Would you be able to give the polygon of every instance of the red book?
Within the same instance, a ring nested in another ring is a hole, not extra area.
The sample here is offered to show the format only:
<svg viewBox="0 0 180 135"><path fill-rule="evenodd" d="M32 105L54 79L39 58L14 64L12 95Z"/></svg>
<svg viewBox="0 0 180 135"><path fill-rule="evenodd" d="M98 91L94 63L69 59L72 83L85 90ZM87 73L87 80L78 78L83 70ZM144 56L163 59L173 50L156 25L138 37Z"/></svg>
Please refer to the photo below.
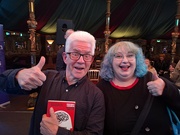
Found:
<svg viewBox="0 0 180 135"><path fill-rule="evenodd" d="M74 129L74 123L75 107L75 101L68 101L52 100L48 100L47 112L47 116L50 117L50 107L53 107L54 111L56 114L57 118L59 122L59 126L62 127L67 128L65 129L73 131Z"/></svg>

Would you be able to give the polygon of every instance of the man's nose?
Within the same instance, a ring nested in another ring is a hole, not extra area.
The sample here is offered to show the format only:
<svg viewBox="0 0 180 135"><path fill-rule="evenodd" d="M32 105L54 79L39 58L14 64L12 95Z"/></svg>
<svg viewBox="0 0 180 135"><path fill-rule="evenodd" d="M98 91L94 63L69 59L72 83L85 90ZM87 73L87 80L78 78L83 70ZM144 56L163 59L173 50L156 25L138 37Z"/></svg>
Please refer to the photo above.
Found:
<svg viewBox="0 0 180 135"><path fill-rule="evenodd" d="M85 62L83 56L81 55L78 61L79 62Z"/></svg>

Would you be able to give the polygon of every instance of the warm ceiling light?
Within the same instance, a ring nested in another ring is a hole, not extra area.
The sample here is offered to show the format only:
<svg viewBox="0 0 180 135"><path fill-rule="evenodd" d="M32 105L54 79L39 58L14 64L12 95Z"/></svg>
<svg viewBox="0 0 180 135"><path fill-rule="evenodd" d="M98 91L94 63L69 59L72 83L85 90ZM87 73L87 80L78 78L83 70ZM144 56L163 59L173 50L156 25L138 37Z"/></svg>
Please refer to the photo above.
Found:
<svg viewBox="0 0 180 135"><path fill-rule="evenodd" d="M52 45L51 44L55 41L53 40L47 40L48 44Z"/></svg>

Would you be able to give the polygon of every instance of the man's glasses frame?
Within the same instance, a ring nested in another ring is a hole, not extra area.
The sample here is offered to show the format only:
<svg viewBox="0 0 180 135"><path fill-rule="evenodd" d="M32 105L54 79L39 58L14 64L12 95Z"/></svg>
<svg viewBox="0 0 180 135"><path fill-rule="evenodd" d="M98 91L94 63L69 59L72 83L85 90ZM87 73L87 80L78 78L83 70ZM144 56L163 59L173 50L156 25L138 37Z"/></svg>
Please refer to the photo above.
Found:
<svg viewBox="0 0 180 135"><path fill-rule="evenodd" d="M69 55L71 60L73 60L78 61L82 55L84 61L87 62L91 62L93 60L94 56L89 54L81 54L77 52L67 52L65 53Z"/></svg>

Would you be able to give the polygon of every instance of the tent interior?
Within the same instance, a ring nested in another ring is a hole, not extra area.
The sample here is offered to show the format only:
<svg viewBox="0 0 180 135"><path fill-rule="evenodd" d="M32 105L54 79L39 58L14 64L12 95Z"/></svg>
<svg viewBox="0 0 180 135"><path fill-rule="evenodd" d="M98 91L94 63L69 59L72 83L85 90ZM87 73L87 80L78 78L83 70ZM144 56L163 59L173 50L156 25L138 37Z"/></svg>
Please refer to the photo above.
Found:
<svg viewBox="0 0 180 135"><path fill-rule="evenodd" d="M57 51L63 44L57 42L58 38L63 37L64 33L64 28L67 29L72 28L75 30L82 30L87 31L93 35L97 39L96 50L96 55L103 58L105 51L105 32L109 31L110 33L108 39L108 47L109 47L118 41L126 40L134 42L141 46L146 57L150 57L152 60L157 59L159 54L163 53L167 56L167 60L171 60L172 54L172 41L173 39L172 34L176 29L178 33L179 22L178 8L179 2L175 0L82 0L52 0L54 1L46 0L20 0L16 1L10 0L0 0L0 24L2 24L4 29L4 41L5 55L7 68L30 67L31 65L31 54L30 27L28 24L28 20L32 21L30 12L33 12L34 21L36 22L34 27L35 31L36 56L37 62L42 54L47 57L47 64L50 63L54 69ZM180 42L177 36L176 45L175 63L180 59ZM52 40L54 41L51 45L46 40ZM60 37L56 35L60 33ZM58 26L58 20L60 21Z"/></svg>

